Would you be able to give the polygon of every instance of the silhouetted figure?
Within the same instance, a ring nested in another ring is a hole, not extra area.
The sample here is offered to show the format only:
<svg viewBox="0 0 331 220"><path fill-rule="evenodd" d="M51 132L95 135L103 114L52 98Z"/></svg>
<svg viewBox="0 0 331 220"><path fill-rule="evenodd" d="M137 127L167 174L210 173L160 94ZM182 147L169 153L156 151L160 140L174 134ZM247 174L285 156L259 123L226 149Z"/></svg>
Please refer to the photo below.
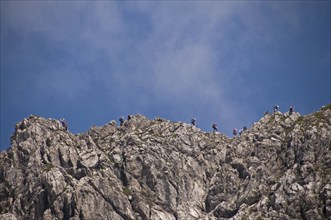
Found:
<svg viewBox="0 0 331 220"><path fill-rule="evenodd" d="M233 135L236 136L237 136L237 129L235 127L233 130Z"/></svg>
<svg viewBox="0 0 331 220"><path fill-rule="evenodd" d="M213 134L214 133L218 131L217 126L217 124L213 124L212 126L213 130Z"/></svg>
<svg viewBox="0 0 331 220"><path fill-rule="evenodd" d="M66 120L63 118L61 119L60 120L61 124L66 131L67 131L68 127Z"/></svg>
<svg viewBox="0 0 331 220"><path fill-rule="evenodd" d="M290 106L289 111L289 115L293 115L292 114L294 111L294 107L292 106Z"/></svg>
<svg viewBox="0 0 331 220"><path fill-rule="evenodd" d="M120 125L121 127L124 123L124 117L122 115L119 119Z"/></svg>
<svg viewBox="0 0 331 220"><path fill-rule="evenodd" d="M279 110L279 106L277 105L275 106L273 106L273 111L276 112Z"/></svg>
<svg viewBox="0 0 331 220"><path fill-rule="evenodd" d="M194 126L196 126L196 119L194 118L192 119L191 120L191 124Z"/></svg>

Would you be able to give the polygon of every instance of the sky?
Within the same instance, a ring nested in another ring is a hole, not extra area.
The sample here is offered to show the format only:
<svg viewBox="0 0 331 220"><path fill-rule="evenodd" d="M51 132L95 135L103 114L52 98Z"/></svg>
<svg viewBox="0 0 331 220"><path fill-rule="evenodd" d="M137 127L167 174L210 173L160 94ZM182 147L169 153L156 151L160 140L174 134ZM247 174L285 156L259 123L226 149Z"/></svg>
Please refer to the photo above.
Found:
<svg viewBox="0 0 331 220"><path fill-rule="evenodd" d="M108 1L27 1L1 1L1 25L0 35L1 75L0 150L7 149L16 123L33 114L47 118L66 119L71 133L83 133L93 125L100 126L129 114L141 114L151 119L158 116L169 120L190 123L191 118L197 118L197 127L206 132L212 131L211 125L216 122L220 132L230 136L233 128L249 127L261 118L266 110L271 111L273 105L279 105L282 112L286 112L291 104L303 115L316 111L323 105L331 103L330 54L330 1Z"/></svg>

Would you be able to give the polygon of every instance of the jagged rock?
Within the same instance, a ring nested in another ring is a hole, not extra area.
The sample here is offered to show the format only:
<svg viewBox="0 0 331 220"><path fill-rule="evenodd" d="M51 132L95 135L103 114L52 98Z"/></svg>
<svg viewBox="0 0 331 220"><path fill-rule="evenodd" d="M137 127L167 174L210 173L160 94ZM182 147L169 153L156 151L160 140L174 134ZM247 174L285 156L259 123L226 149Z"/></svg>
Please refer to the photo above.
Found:
<svg viewBox="0 0 331 220"><path fill-rule="evenodd" d="M206 133L195 127L181 122L172 122L159 118L152 120L140 115L131 116L119 128L113 120L102 127L94 126L85 133L75 135L65 130L57 120L44 118L33 115L16 124L11 147L0 154L0 220L33 219L119 219L131 220L159 219L163 220L218 219L331 219L331 105L327 105L319 111L303 117L295 112L291 115L278 112L264 116L240 136L232 139L218 133Z"/></svg>

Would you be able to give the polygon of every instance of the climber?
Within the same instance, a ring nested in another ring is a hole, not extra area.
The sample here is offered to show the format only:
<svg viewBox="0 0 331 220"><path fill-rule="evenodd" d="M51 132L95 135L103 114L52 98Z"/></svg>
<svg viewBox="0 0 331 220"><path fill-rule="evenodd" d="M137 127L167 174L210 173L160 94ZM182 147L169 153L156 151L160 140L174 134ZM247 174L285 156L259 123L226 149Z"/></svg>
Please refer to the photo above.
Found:
<svg viewBox="0 0 331 220"><path fill-rule="evenodd" d="M275 106L273 106L274 113L275 112L277 112L279 108L279 106L277 105Z"/></svg>
<svg viewBox="0 0 331 220"><path fill-rule="evenodd" d="M130 120L132 117L133 116L129 114L127 117L127 120Z"/></svg>
<svg viewBox="0 0 331 220"><path fill-rule="evenodd" d="M245 125L243 128L243 131L246 131L247 129L247 127Z"/></svg>
<svg viewBox="0 0 331 220"><path fill-rule="evenodd" d="M194 118L192 119L191 120L191 124L194 126L196 126L196 119Z"/></svg>
<svg viewBox="0 0 331 220"><path fill-rule="evenodd" d="M122 126L124 122L124 117L122 115L119 120L120 124L120 126Z"/></svg>
<svg viewBox="0 0 331 220"><path fill-rule="evenodd" d="M291 105L289 109L289 115L293 115L292 114L294 111L294 107Z"/></svg>
<svg viewBox="0 0 331 220"><path fill-rule="evenodd" d="M218 125L214 123L212 126L213 130L213 134L214 133L218 131L217 126Z"/></svg>
<svg viewBox="0 0 331 220"><path fill-rule="evenodd" d="M64 129L67 130L68 128L67 122L66 122L64 118L63 118L61 119L60 120L60 121Z"/></svg>
<svg viewBox="0 0 331 220"><path fill-rule="evenodd" d="M243 129L240 129L239 132L240 137L243 131Z"/></svg>
<svg viewBox="0 0 331 220"><path fill-rule="evenodd" d="M236 136L237 136L237 129L235 127L233 130L233 135Z"/></svg>

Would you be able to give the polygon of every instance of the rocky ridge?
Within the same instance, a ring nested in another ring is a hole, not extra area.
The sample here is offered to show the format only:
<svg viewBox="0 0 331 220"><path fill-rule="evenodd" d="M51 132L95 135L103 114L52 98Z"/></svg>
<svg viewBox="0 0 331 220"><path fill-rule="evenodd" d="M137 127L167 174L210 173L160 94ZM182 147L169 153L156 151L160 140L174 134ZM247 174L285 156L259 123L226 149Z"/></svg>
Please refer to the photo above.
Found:
<svg viewBox="0 0 331 220"><path fill-rule="evenodd" d="M266 115L238 137L230 138L218 133L208 133L188 124L158 118L151 120L137 114L118 128L114 120L101 127L93 127L85 133L76 135L64 130L58 120L48 119L33 115L16 124L11 147L0 154L0 220L27 219L94 219L137 220L150 219L154 220L241 219L331 219L331 104L319 111L303 117L296 111L291 115L278 112Z"/></svg>

